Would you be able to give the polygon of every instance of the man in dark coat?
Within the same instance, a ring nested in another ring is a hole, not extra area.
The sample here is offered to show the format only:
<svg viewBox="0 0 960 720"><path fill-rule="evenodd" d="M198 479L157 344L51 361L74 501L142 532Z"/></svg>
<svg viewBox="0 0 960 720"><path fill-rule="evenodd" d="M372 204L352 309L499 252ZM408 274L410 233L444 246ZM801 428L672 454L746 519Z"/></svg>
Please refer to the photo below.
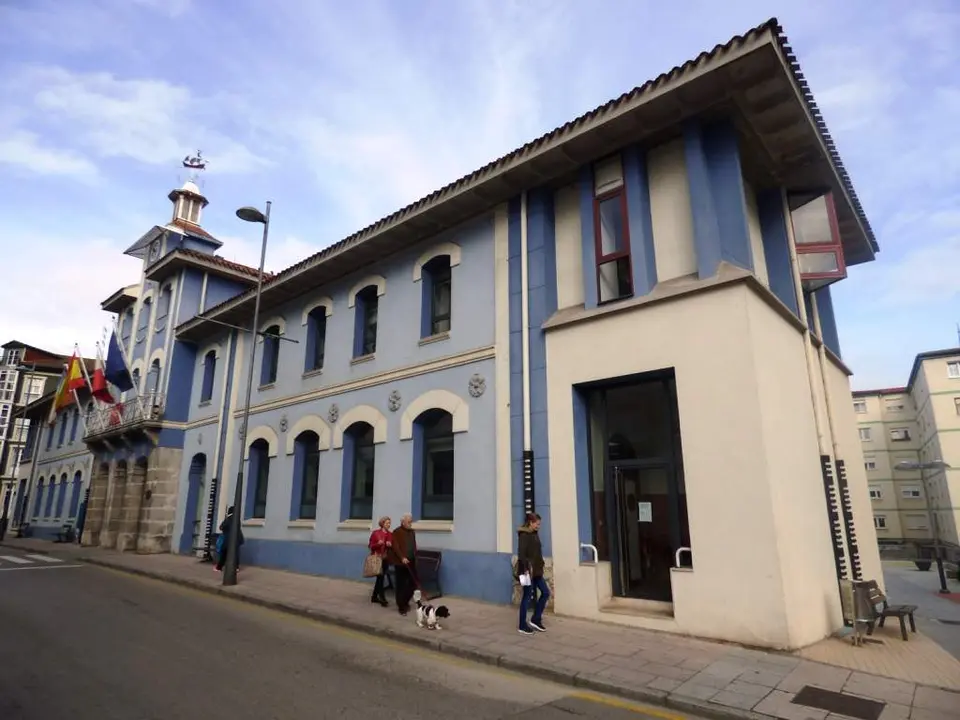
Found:
<svg viewBox="0 0 960 720"><path fill-rule="evenodd" d="M415 585L416 561L416 535L412 526L413 520L412 515L406 514L402 517L400 526L393 531L392 538L393 546L387 551L390 562L395 568L395 577L396 583L395 594L398 610L401 615L406 615L409 611Z"/></svg>

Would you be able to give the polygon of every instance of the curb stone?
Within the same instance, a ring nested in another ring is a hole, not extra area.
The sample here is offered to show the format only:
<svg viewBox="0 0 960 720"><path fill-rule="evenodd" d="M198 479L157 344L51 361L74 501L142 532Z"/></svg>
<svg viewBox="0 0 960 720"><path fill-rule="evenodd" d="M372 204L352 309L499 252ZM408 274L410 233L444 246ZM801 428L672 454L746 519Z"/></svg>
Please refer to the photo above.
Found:
<svg viewBox="0 0 960 720"><path fill-rule="evenodd" d="M390 628L376 628L360 621L315 609L230 591L222 587L211 586L195 580L178 577L165 572L145 570L94 557L79 555L76 559L82 562L199 591L206 594L225 597L260 607L325 623L368 635L380 637L478 663L533 676L559 684L623 698L629 700L718 720L771 720L769 716L757 714L751 711L723 707L649 688L632 688L575 672L561 670L532 661L521 660L476 648L458 646L448 641L406 633Z"/></svg>

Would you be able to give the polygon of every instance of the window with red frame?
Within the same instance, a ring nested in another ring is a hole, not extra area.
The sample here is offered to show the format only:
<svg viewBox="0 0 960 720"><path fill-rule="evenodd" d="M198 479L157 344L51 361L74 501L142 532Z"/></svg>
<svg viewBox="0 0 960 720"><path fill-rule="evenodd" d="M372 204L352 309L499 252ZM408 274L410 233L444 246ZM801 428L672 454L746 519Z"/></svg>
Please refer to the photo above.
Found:
<svg viewBox="0 0 960 720"><path fill-rule="evenodd" d="M832 193L792 194L790 200L791 215L801 280L806 291L813 291L830 284L847 276L845 263Z"/></svg>
<svg viewBox="0 0 960 720"><path fill-rule="evenodd" d="M594 199L594 220L597 275L598 303L604 303L629 297L633 295L627 206L623 185L618 188L598 196Z"/></svg>

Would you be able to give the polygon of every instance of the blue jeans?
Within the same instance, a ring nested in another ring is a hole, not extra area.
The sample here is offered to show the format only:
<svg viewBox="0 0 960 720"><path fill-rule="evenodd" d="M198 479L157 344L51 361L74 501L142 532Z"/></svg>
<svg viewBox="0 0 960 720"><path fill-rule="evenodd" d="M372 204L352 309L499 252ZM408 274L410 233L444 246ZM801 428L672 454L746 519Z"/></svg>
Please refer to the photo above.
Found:
<svg viewBox="0 0 960 720"><path fill-rule="evenodd" d="M535 623L540 624L542 620L542 615L550 595L550 591L543 577L532 578L532 584L522 588L523 592L520 603L519 614L519 627L522 629L528 627L527 614L535 589L539 594L531 620Z"/></svg>

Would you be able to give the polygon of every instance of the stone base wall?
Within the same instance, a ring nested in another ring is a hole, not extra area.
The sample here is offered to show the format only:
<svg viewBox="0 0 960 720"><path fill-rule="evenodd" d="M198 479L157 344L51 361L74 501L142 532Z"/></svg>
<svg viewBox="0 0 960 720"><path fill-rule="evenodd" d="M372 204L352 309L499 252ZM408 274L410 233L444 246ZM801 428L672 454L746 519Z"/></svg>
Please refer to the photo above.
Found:
<svg viewBox="0 0 960 720"><path fill-rule="evenodd" d="M174 448L155 448L150 456L147 471L147 489L143 494L143 502L140 514L140 528L138 538L137 551L141 553L169 553L172 547L175 519L179 490L182 450Z"/></svg>
<svg viewBox="0 0 960 720"><path fill-rule="evenodd" d="M544 558L544 578L550 591L550 597L548 600L546 608L549 612L554 610L555 591L554 572L552 558ZM522 595L522 587L517 580L513 579L513 589L511 601L513 605L519 606ZM515 570L518 558L515 554L512 558L512 565Z"/></svg>
<svg viewBox="0 0 960 720"><path fill-rule="evenodd" d="M141 458L128 467L127 480L119 506L118 513L118 525L116 546L119 551L136 551L140 525L141 512L144 494L146 490L147 470L147 459Z"/></svg>
<svg viewBox="0 0 960 720"><path fill-rule="evenodd" d="M103 526L106 501L109 482L109 470L96 462L94 471L91 477L90 492L87 504L82 541L83 546L98 546L100 533Z"/></svg>

